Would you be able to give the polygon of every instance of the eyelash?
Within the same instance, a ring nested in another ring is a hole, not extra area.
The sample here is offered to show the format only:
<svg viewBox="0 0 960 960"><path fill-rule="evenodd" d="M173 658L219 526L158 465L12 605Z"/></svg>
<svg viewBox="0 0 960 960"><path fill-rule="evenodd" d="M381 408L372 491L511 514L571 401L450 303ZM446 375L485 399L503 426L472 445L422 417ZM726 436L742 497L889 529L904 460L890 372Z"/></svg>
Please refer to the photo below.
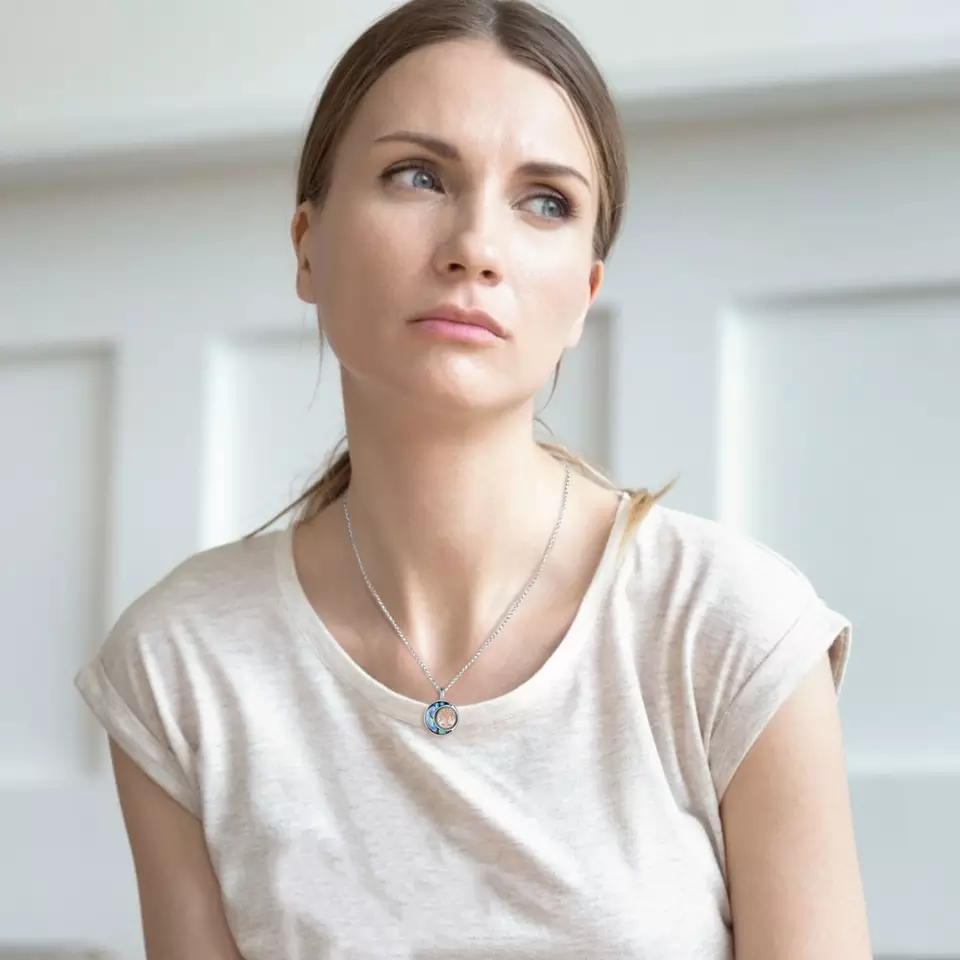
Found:
<svg viewBox="0 0 960 960"><path fill-rule="evenodd" d="M547 199L555 201L560 207L560 214L557 218L549 217L542 218L547 220L568 221L573 219L578 215L579 211L576 204L558 191L550 190L535 193L524 199ZM403 163L390 167L380 175L380 179L386 183L399 173L410 171L422 171L439 181L439 176L429 163L422 161L415 162L408 161Z"/></svg>

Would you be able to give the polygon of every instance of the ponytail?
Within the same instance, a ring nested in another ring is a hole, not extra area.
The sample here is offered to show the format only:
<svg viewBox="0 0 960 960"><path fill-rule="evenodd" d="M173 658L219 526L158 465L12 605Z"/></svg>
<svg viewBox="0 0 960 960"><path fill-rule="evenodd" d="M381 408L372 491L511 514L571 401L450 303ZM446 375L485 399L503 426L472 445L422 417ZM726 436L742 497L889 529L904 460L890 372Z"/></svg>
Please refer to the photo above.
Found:
<svg viewBox="0 0 960 960"><path fill-rule="evenodd" d="M290 512L299 509L294 519L294 524L305 522L313 518L329 505L343 496L349 486L352 471L349 451L345 449L338 453L346 441L341 441L334 450L329 464L320 478L314 482L294 501L243 539L249 539L261 533Z"/></svg>
<svg viewBox="0 0 960 960"><path fill-rule="evenodd" d="M630 499L627 521L622 540L622 545L626 543L654 506L670 492L677 483L677 477L659 491L651 492L645 488L625 490ZM586 461L562 445L546 442L539 442L539 446L558 459L577 467L583 474L612 490L621 490L605 475Z"/></svg>

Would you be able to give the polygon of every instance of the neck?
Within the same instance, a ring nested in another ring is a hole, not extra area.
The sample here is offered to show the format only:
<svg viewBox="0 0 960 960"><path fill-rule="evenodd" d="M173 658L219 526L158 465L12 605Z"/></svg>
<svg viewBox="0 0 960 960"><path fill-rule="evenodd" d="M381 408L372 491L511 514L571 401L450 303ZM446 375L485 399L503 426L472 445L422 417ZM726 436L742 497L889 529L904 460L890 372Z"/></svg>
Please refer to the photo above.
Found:
<svg viewBox="0 0 960 960"><path fill-rule="evenodd" d="M356 543L367 574L391 614L426 661L444 667L467 660L497 624L536 568L558 518L563 488L563 467L532 440L529 410L496 418L496 422L425 431L422 419L414 425L361 414L358 402L345 397L352 474L348 503Z"/></svg>

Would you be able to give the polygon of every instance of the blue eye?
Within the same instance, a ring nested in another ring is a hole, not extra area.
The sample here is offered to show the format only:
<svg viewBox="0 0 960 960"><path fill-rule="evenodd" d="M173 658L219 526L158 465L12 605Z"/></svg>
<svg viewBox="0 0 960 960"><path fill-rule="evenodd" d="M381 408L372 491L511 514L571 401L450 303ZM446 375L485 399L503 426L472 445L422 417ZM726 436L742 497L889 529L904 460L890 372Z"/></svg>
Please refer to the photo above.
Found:
<svg viewBox="0 0 960 960"><path fill-rule="evenodd" d="M562 196L550 193L534 195L529 200L542 204L539 210L533 209L535 214L549 220L561 220L568 219L573 215L572 204Z"/></svg>
<svg viewBox="0 0 960 960"><path fill-rule="evenodd" d="M428 169L422 166L412 164L393 168L383 175L385 179L393 180L398 179L401 174L412 174L406 180L406 185L415 189L436 190L439 186L438 178Z"/></svg>
<svg viewBox="0 0 960 960"><path fill-rule="evenodd" d="M413 171L413 186L427 189L431 189L435 184L435 179L425 170L420 169Z"/></svg>
<svg viewBox="0 0 960 960"><path fill-rule="evenodd" d="M443 193L443 187L439 177L424 161L406 161L386 170L380 174L380 179L386 182L398 182L412 189ZM520 204L543 221L561 222L573 219L577 214L577 209L574 203L561 194L552 190L526 197ZM531 208L530 203L538 205Z"/></svg>

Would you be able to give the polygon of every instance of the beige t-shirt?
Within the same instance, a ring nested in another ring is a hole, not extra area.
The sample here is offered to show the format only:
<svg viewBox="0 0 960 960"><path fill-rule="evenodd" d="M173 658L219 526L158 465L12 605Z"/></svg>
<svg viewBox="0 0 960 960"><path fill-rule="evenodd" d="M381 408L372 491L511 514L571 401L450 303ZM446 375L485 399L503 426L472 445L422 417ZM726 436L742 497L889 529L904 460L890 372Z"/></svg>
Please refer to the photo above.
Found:
<svg viewBox="0 0 960 960"><path fill-rule="evenodd" d="M784 559L742 535L695 516L657 505L620 552L627 512L624 500L607 549L569 632L542 669L520 687L494 700L462 707L456 732L438 738L423 726L424 704L399 695L367 675L333 639L303 593L294 568L289 529L206 551L187 560L126 610L95 659L76 676L79 690L108 731L149 775L202 822L236 942L246 960L433 958L536 960L727 960L733 955L719 801L751 744L815 662L829 650L838 689L849 651L850 624L823 604L807 580Z"/></svg>

